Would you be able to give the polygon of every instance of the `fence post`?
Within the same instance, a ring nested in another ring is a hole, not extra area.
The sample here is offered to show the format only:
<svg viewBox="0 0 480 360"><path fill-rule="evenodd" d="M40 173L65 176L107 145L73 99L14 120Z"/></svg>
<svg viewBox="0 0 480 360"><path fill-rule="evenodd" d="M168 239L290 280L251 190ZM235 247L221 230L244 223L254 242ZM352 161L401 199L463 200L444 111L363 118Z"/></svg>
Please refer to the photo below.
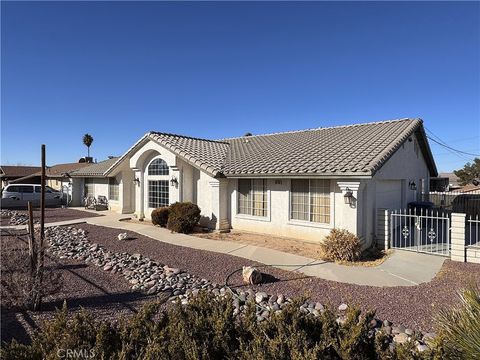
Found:
<svg viewBox="0 0 480 360"><path fill-rule="evenodd" d="M377 209L377 236L376 238L377 248L387 250L389 247L389 209Z"/></svg>
<svg viewBox="0 0 480 360"><path fill-rule="evenodd" d="M465 262L465 220L466 214L460 213L452 213L451 218L451 260L456 261Z"/></svg>

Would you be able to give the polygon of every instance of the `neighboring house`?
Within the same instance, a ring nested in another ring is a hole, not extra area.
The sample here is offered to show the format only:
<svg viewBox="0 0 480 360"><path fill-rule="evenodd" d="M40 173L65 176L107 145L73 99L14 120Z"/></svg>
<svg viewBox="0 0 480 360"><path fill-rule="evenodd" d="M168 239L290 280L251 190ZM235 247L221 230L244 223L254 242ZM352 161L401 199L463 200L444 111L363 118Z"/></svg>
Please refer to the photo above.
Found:
<svg viewBox="0 0 480 360"><path fill-rule="evenodd" d="M460 187L454 190L455 192L464 193L480 193L480 185L468 184L467 185Z"/></svg>
<svg viewBox="0 0 480 360"><path fill-rule="evenodd" d="M40 167L32 166L18 166L2 165L0 168L0 175L2 188L7 185L8 185L9 181L15 180L35 173L41 169Z"/></svg>
<svg viewBox="0 0 480 360"><path fill-rule="evenodd" d="M374 239L376 226L376 210L382 208L399 209L428 191L430 177L438 175L421 119L403 119L390 121L233 138L221 140L210 140L156 132L147 133L101 175L105 178L115 176L121 177L121 212L127 212L128 207L139 219L150 218L152 209L179 201L190 201L199 205L202 211L201 223L217 230L238 229L319 242L333 228L344 228L360 236L367 247Z"/></svg>
<svg viewBox="0 0 480 360"><path fill-rule="evenodd" d="M135 210L133 201L134 197L133 171L127 166L118 166L115 170L108 173L107 172L117 161L119 157L114 157L97 163L92 164L70 173L72 178L72 194L73 194L71 206L84 206L84 197L91 196L97 198L104 195L108 200L110 209L122 213L131 213Z"/></svg>
<svg viewBox="0 0 480 360"><path fill-rule="evenodd" d="M459 185L460 179L452 172L450 173L440 173L438 177L441 178L447 178L449 187L446 191L451 190L455 190L461 187L460 183Z"/></svg>
<svg viewBox="0 0 480 360"><path fill-rule="evenodd" d="M51 187L57 190L61 190L71 185L71 180L70 173L74 171L89 165L90 164L82 162L84 163L69 163L59 164L52 166L47 167L45 172L46 178L46 185ZM10 183L37 184L41 184L41 169L39 171L17 179L13 181L10 181Z"/></svg>

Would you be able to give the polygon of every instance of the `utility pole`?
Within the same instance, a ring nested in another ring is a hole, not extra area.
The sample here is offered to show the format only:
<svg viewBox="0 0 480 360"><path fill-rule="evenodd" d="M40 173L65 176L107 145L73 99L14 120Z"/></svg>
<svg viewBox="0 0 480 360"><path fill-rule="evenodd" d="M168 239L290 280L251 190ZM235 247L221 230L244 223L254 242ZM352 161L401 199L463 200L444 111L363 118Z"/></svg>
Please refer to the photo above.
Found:
<svg viewBox="0 0 480 360"><path fill-rule="evenodd" d="M45 180L46 163L45 146L46 145L42 144L41 149L41 187L40 210L40 242L38 251L39 253L39 263L37 263L37 273L36 280L37 284L34 305L34 310L39 310L41 306L42 297L43 289L42 290L43 282L44 259L45 219Z"/></svg>

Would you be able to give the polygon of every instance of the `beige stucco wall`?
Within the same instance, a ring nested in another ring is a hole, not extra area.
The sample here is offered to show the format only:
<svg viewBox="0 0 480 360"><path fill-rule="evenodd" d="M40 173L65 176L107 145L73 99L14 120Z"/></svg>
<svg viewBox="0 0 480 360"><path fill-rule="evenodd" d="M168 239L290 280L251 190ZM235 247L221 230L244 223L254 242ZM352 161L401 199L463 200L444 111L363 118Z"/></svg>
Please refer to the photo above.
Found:
<svg viewBox="0 0 480 360"><path fill-rule="evenodd" d="M134 210L134 202L135 196L133 180L134 176L133 172L129 167L127 162L120 165L111 175L112 177L116 177L119 182L119 200L113 200L109 199L109 179L105 177L92 177L94 184L94 195L97 199L99 196L105 196L108 200L110 210L120 213L132 213ZM72 202L69 206L83 206L85 178L72 178Z"/></svg>
<svg viewBox="0 0 480 360"><path fill-rule="evenodd" d="M428 194L430 174L426 161L420 148L416 152L415 137L411 136L412 141L406 140L403 145L399 148L375 175L368 185L373 190L369 193L375 195L368 200L368 205L366 209L368 216L365 220L366 232L372 238L375 236L377 221L375 214L376 210L381 208L393 210L395 209L406 208L409 202L416 201L417 195L422 191L421 186L422 182L421 179L424 179L423 183L426 187L422 190ZM417 186L417 191L410 190L408 185L412 180Z"/></svg>
<svg viewBox="0 0 480 360"><path fill-rule="evenodd" d="M330 179L330 224L321 224L291 220L289 212L290 206L290 178L267 179L267 197L268 215L264 218L238 214L237 207L237 201L238 195L237 193L238 179L230 179L228 186L228 190L230 206L231 225L233 229L240 230L250 231L300 239L315 242L320 242L330 231L334 227L346 229L355 233L358 231L357 220L358 207L347 205L344 201L344 194L337 183L337 179Z"/></svg>
<svg viewBox="0 0 480 360"><path fill-rule="evenodd" d="M178 186L169 186L169 202L171 204L177 201L190 201L197 204L201 208L202 223L215 228L218 224L218 203L211 203L214 197L212 188L218 181L203 171L190 164L156 142L148 141L140 147L130 157L128 162L129 166L134 172L134 176L140 180L140 184L135 186L135 215L139 218L150 219L151 210L146 201L146 194L147 190L146 185L148 178L146 171L148 164L155 158L159 157L163 159L170 168L169 175L164 178L170 180L174 175L178 181Z"/></svg>

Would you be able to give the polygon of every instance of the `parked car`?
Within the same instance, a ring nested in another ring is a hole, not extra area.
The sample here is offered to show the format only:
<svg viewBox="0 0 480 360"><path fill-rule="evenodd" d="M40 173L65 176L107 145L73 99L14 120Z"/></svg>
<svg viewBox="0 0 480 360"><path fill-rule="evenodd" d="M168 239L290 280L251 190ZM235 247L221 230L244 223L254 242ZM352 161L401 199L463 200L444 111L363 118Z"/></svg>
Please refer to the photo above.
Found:
<svg viewBox="0 0 480 360"><path fill-rule="evenodd" d="M40 206L41 186L37 184L12 184L6 186L1 192L0 208L26 208L28 201L31 201L34 207ZM45 206L58 206L62 204L62 193L50 187L46 186L45 193Z"/></svg>

